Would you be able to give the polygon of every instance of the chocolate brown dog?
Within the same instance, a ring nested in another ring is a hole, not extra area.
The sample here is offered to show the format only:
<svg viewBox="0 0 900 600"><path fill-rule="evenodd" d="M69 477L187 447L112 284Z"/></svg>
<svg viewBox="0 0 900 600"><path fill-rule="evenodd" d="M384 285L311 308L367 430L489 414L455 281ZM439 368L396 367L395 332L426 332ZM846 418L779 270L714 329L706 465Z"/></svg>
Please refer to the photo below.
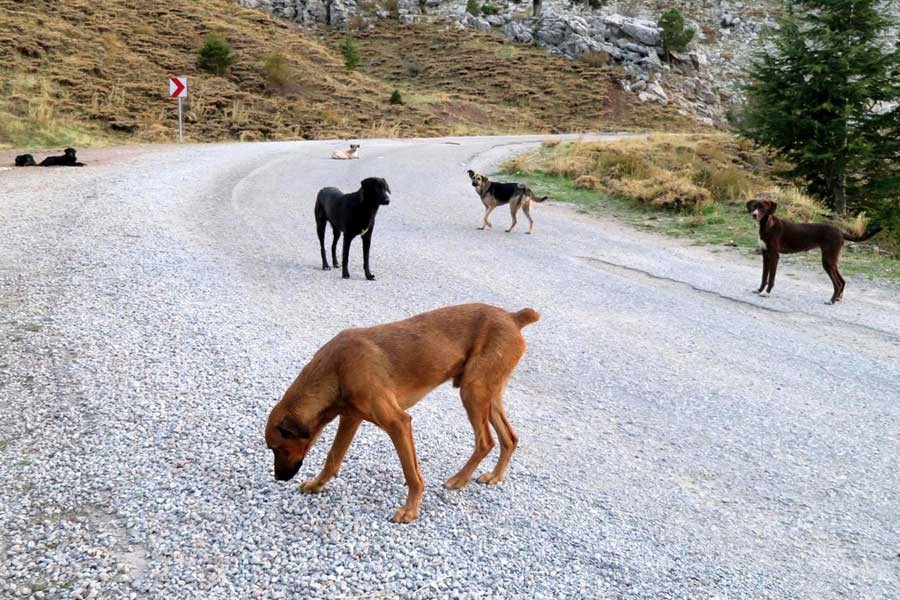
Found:
<svg viewBox="0 0 900 600"><path fill-rule="evenodd" d="M824 224L794 223L782 220L773 216L778 204L769 200L753 200L746 203L747 209L753 219L759 223L758 239L763 258L762 283L756 293L765 297L772 291L780 253L796 253L820 247L822 252L822 264L833 285L833 294L828 304L833 304L841 300L845 285L845 281L837 269L844 240L857 242L866 241L879 232L882 228L877 228L861 236L855 236L841 231L836 227Z"/></svg>
<svg viewBox="0 0 900 600"><path fill-rule="evenodd" d="M495 445L488 426L489 421L500 439L500 456L494 469L478 478L480 483L495 484L501 482L519 439L506 418L502 397L510 375L527 347L520 329L539 320L540 314L528 307L514 313L486 304L467 304L430 311L399 322L342 331L316 353L270 413L265 432L266 445L273 451L275 479L287 481L296 475L307 452L323 428L336 417L340 417L336 436L319 476L300 485L301 492L318 493L338 473L346 451L362 420L374 423L389 434L400 459L408 489L407 502L394 513L393 521L407 523L417 518L424 484L417 461L408 409L438 385L452 379L454 387L460 388L460 395L475 434L475 450L463 468L446 482L447 488L460 489L470 481L474 471Z"/></svg>

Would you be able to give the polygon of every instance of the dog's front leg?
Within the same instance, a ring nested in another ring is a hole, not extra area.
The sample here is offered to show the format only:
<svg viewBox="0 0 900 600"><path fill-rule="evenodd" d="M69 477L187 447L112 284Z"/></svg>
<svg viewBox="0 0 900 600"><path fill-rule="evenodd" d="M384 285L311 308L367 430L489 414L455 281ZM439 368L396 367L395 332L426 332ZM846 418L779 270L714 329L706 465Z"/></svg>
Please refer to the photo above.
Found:
<svg viewBox="0 0 900 600"><path fill-rule="evenodd" d="M398 509L393 516L393 521L400 523L409 523L418 517L421 500L424 489L424 483L419 469L412 435L411 416L403 410L391 398L378 401L375 405L373 420L376 424L387 432L396 449L401 463L408 489L408 494L405 504Z"/></svg>
<svg viewBox="0 0 900 600"><path fill-rule="evenodd" d="M375 276L371 272L369 266L369 258L373 224L369 228L362 237L363 256L364 264L364 272L367 280L375 280Z"/></svg>
<svg viewBox="0 0 900 600"><path fill-rule="evenodd" d="M769 262L768 283L766 291L766 295L770 294L774 286L775 277L777 269L779 258L779 253L776 251L769 251Z"/></svg>
<svg viewBox="0 0 900 600"><path fill-rule="evenodd" d="M761 285L760 286L756 293L761 294L765 288L768 279L769 261L768 251L763 251L762 255L763 259L763 264Z"/></svg>
<svg viewBox="0 0 900 600"><path fill-rule="evenodd" d="M349 264L349 252L352 239L352 236L346 233L345 232L343 240L342 261L342 279L349 279L350 277L348 268Z"/></svg>
<svg viewBox="0 0 900 600"><path fill-rule="evenodd" d="M300 491L307 493L319 493L332 478L338 475L342 462L351 442L361 423L361 418L341 415L337 432L324 466L318 476L314 479L303 482L299 487Z"/></svg>

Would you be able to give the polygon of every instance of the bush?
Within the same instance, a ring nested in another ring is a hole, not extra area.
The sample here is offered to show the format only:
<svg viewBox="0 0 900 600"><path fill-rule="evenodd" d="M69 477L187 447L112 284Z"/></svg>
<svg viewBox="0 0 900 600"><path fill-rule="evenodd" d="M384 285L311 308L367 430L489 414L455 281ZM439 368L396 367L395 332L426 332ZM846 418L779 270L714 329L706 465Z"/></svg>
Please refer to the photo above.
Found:
<svg viewBox="0 0 900 600"><path fill-rule="evenodd" d="M403 104L401 93L395 89L392 93L389 100L390 104L395 105Z"/></svg>
<svg viewBox="0 0 900 600"><path fill-rule="evenodd" d="M384 10L386 10L392 18L399 18L399 0L383 0L382 6Z"/></svg>
<svg viewBox="0 0 900 600"><path fill-rule="evenodd" d="M359 64L361 59L357 43L352 36L347 35L343 39L340 45L340 51L345 61L345 65L347 69L352 70L356 68Z"/></svg>
<svg viewBox="0 0 900 600"><path fill-rule="evenodd" d="M731 166L723 168L699 167L693 177L694 183L703 187L709 191L715 201L736 202L748 199L756 190L756 183L750 174L742 168Z"/></svg>
<svg viewBox="0 0 900 600"><path fill-rule="evenodd" d="M198 66L205 71L218 75L224 75L227 71L237 60L237 56L230 44L225 39L221 34L215 33L210 33L205 39L204 43L198 53Z"/></svg>
<svg viewBox="0 0 900 600"><path fill-rule="evenodd" d="M286 57L283 54L275 52L268 55L262 62L262 69L268 84L273 87L280 89L284 89L290 81L292 73Z"/></svg>
<svg viewBox="0 0 900 600"><path fill-rule="evenodd" d="M485 3L481 7L481 14L486 16L495 15L499 13L499 8L493 5Z"/></svg>
<svg viewBox="0 0 900 600"><path fill-rule="evenodd" d="M466 9L467 12L475 16L478 16L480 12L480 7L477 0L467 0Z"/></svg>
<svg viewBox="0 0 900 600"><path fill-rule="evenodd" d="M579 59L583 62L589 65L599 67L608 65L610 61L610 57L608 53L604 51L590 51L581 55Z"/></svg>
<svg viewBox="0 0 900 600"><path fill-rule="evenodd" d="M682 52L686 50L694 35L694 31L685 27L682 13L676 8L672 8L663 14L659 20L659 24L662 30L661 35L666 52Z"/></svg>

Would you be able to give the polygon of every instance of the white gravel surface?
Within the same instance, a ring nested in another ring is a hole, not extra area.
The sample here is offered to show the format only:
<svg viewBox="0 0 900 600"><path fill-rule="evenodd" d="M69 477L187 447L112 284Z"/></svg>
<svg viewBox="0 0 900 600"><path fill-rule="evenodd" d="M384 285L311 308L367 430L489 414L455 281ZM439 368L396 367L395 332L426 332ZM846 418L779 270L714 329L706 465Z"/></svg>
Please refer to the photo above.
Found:
<svg viewBox="0 0 900 600"><path fill-rule="evenodd" d="M844 304L824 306L831 289L824 274L786 262L771 299L749 294L759 279L759 258L732 250L718 252L637 232L551 202L535 206L535 235L504 234L508 211L494 212L494 231L476 231L483 211L464 169L490 170L502 156L522 147L523 138L365 141L358 162L325 159L343 141L138 148L79 152L87 169L9 169L0 178L0 597L85 598L897 598L900 585L900 297L896 287L849 277ZM406 494L398 459L385 433L365 424L351 447L341 475L319 496L300 495L295 485L321 468L335 426L328 427L294 482L276 483L262 433L268 410L316 349L343 328L384 322L467 300L538 309L544 318L525 331L530 347L510 382L505 404L522 441L503 485L447 491L441 485L471 454L472 434L454 389L443 385L412 410L414 433L426 485L420 520L403 527L388 520ZM376 282L363 280L360 242L352 248L349 282L321 270L313 214L314 193L325 184L353 190L364 176L385 176L395 194L378 216L371 256Z"/></svg>

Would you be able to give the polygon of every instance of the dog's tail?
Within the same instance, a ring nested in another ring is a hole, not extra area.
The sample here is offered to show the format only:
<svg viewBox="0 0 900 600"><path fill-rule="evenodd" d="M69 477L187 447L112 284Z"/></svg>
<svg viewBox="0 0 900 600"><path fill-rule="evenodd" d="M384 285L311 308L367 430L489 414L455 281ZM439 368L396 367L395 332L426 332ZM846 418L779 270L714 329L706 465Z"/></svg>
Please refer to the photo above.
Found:
<svg viewBox="0 0 900 600"><path fill-rule="evenodd" d="M528 307L511 314L519 329L538 321L541 317L539 313L533 309L529 308Z"/></svg>
<svg viewBox="0 0 900 600"><path fill-rule="evenodd" d="M856 236L842 231L843 238L848 241L857 242L862 242L866 241L870 239L882 230L882 227L877 227L872 230L860 236Z"/></svg>
<svg viewBox="0 0 900 600"><path fill-rule="evenodd" d="M539 203L543 202L548 199L548 196L539 197L535 195L533 191L529 188L526 188L526 192L529 197L534 201Z"/></svg>

